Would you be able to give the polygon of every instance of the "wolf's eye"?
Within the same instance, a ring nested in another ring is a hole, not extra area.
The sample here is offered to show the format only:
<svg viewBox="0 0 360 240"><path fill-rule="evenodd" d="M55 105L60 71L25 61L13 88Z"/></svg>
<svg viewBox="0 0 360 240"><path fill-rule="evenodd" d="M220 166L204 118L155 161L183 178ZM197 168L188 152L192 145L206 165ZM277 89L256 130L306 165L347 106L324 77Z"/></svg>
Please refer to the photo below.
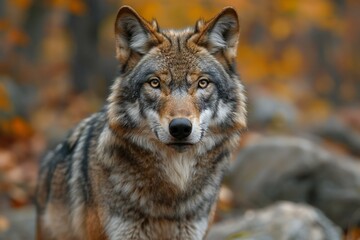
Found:
<svg viewBox="0 0 360 240"><path fill-rule="evenodd" d="M160 86L160 80L158 78L154 77L152 78L150 78L149 83L152 88L159 88Z"/></svg>
<svg viewBox="0 0 360 240"><path fill-rule="evenodd" d="M203 89L207 87L209 85L209 81L205 78L201 78L198 82L198 87Z"/></svg>

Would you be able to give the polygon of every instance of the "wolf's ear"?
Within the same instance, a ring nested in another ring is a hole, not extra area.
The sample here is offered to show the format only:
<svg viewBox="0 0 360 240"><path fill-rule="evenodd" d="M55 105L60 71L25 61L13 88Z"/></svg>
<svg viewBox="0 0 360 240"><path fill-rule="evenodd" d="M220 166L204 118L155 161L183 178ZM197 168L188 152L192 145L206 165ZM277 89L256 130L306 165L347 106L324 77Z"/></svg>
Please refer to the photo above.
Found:
<svg viewBox="0 0 360 240"><path fill-rule="evenodd" d="M133 65L140 60L141 56L146 54L151 48L161 43L163 39L162 35L160 34L157 22L154 20L150 23L143 19L135 10L128 6L124 6L119 9L115 23L116 52L116 56L122 65Z"/></svg>
<svg viewBox="0 0 360 240"><path fill-rule="evenodd" d="M237 46L238 42L239 34L239 23L238 16L234 8L230 7L226 7L215 17L207 22L200 20L196 23L195 29L195 33L198 33L195 38L195 43L206 48L210 53L215 55L221 51L225 54L226 57L232 59L236 57Z"/></svg>

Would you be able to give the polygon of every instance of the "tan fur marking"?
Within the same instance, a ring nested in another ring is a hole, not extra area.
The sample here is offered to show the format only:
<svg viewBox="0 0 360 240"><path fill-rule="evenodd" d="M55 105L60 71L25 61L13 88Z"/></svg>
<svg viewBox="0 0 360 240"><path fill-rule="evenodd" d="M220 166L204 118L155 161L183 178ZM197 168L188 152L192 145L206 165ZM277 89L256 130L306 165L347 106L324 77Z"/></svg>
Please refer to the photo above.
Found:
<svg viewBox="0 0 360 240"><path fill-rule="evenodd" d="M46 224L42 225L42 226L46 233L48 231L52 233L52 235L56 236L58 237L54 239L76 239L74 235L72 234L74 233L71 229L72 229L69 215L67 209L64 205L60 204L50 203L48 203L42 221ZM51 240L51 235L50 238Z"/></svg>
<svg viewBox="0 0 360 240"><path fill-rule="evenodd" d="M164 104L162 109L160 110L159 114L162 120L163 119L168 119L170 123L170 121L175 118L181 118L198 119L200 114L191 97L189 96L184 97L180 97L174 98L173 96L163 100Z"/></svg>
<svg viewBox="0 0 360 240"><path fill-rule="evenodd" d="M86 223L87 239L90 240L108 240L108 239L105 234L105 231L100 220L98 215L96 211L97 208L93 209L95 210L88 210L86 218Z"/></svg>
<svg viewBox="0 0 360 240"><path fill-rule="evenodd" d="M42 222L40 220L40 216L37 216L36 219L36 225L37 223L36 230L36 239L39 240L44 240L48 239L45 235Z"/></svg>
<svg viewBox="0 0 360 240"><path fill-rule="evenodd" d="M210 212L208 220L208 227L205 234L204 239L206 239L206 237L214 221L215 216L217 207L217 202L216 204L217 200L213 205Z"/></svg>

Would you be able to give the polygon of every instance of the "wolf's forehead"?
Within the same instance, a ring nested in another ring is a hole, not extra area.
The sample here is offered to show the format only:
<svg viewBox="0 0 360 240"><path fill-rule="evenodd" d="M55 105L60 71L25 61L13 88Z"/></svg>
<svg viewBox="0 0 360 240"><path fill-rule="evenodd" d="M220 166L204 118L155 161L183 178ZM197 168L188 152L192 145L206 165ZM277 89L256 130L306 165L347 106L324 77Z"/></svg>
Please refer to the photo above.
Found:
<svg viewBox="0 0 360 240"><path fill-rule="evenodd" d="M186 29L184 30L167 30L162 32L166 37L168 41L164 44L159 47L162 62L162 66L166 67L169 71L170 69L173 74L179 75L178 77L186 75L189 71L194 70L198 68L199 58L195 53L194 49L189 48L187 42L193 33L193 29Z"/></svg>
<svg viewBox="0 0 360 240"><path fill-rule="evenodd" d="M195 53L194 49L190 48L189 49L188 43L189 39L193 34L193 30L192 32L189 28L184 30L169 30L163 33L166 37L168 41L166 41L167 43L160 46L159 45L160 50L165 57L170 58L173 62L178 61L183 64L183 61L191 61L195 59L195 57L194 53Z"/></svg>

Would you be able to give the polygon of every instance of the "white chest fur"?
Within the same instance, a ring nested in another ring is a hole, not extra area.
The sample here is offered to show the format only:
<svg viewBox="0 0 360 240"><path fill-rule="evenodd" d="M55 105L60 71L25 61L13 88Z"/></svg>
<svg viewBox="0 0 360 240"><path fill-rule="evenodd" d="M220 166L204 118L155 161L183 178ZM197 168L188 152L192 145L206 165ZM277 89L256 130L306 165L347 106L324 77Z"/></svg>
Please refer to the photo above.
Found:
<svg viewBox="0 0 360 240"><path fill-rule="evenodd" d="M196 221L185 221L187 222L170 221L158 219L149 220L143 219L138 221L134 221L128 222L120 217L113 217L107 222L106 230L111 240L124 239L158 239L167 240L180 239L197 240L201 240L205 234L208 224L208 218L203 218Z"/></svg>
<svg viewBox="0 0 360 240"><path fill-rule="evenodd" d="M186 188L192 177L194 172L194 168L195 160L192 158L186 155L178 155L178 156L171 158L170 158L163 162L162 169L168 181L169 181L179 188L180 190L184 190Z"/></svg>

